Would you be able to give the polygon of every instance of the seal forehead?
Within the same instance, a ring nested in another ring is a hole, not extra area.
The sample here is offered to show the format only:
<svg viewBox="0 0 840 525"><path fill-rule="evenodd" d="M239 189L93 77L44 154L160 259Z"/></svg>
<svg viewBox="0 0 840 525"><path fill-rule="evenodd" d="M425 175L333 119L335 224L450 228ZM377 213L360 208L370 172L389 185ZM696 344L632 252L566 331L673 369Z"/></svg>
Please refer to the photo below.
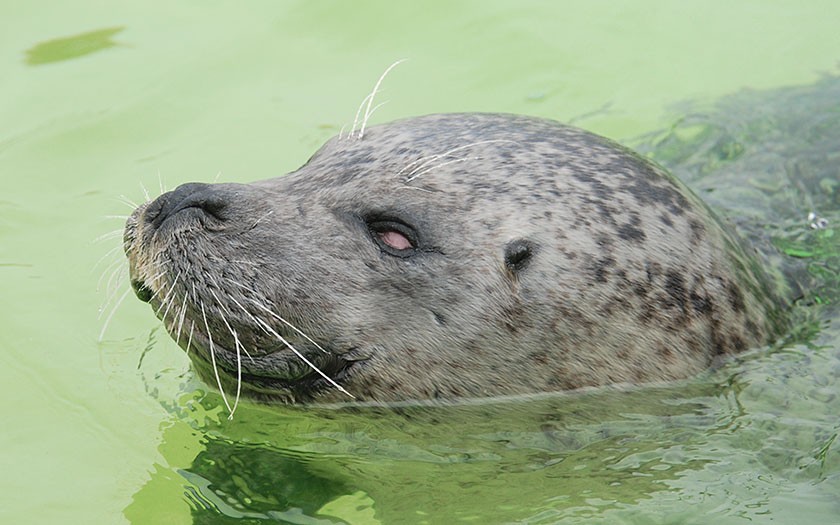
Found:
<svg viewBox="0 0 840 525"><path fill-rule="evenodd" d="M509 206L516 206L519 218L558 213L570 221L601 222L609 227L609 232L626 240L642 240L645 236L639 212L627 213L628 207L654 209L662 222L669 222L689 207L685 188L655 166L631 151L604 138L551 121L504 114L448 114L415 118L370 128L364 138L333 138L301 169L298 183L307 186L310 192L333 193L340 198L379 198L383 206L393 206L400 202L426 205L436 199L438 207L457 206L463 210L480 209L474 218L490 227L489 217L507 216L512 222ZM408 196L409 187L422 190ZM489 206L485 203L509 203L502 206Z"/></svg>

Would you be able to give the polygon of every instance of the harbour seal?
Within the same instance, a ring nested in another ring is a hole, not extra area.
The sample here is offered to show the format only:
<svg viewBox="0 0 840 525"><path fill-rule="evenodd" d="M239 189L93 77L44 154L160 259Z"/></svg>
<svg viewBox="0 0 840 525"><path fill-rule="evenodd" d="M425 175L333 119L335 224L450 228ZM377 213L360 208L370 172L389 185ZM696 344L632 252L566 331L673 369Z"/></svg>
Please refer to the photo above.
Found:
<svg viewBox="0 0 840 525"><path fill-rule="evenodd" d="M136 209L127 222L124 237L132 284L139 298L150 303L172 337L187 350L199 376L226 392L241 391L261 399L287 402L394 401L528 394L611 384L658 382L688 377L709 367L717 358L763 344L779 334L784 322L783 308L760 268L733 235L693 193L658 166L608 139L549 120L505 114L441 114L405 119L329 140L302 168L286 176L245 184L185 184Z"/></svg>

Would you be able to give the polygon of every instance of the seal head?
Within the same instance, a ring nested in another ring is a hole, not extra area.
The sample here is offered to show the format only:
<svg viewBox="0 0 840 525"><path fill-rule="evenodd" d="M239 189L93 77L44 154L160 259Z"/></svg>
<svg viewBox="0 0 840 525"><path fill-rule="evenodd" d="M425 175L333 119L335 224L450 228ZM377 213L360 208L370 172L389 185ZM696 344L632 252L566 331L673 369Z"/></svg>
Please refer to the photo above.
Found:
<svg viewBox="0 0 840 525"><path fill-rule="evenodd" d="M241 388L255 397L292 402L363 400L378 401L489 396L555 391L616 383L643 383L683 378L706 369L716 358L763 344L778 334L782 324L780 304L770 291L764 275L738 241L686 187L654 164L608 139L548 120L502 114L447 114L413 118L367 129L363 137L332 138L302 167L289 175L248 184L186 184L137 209L126 225L125 240L132 281L139 299L150 302L172 336L188 351L199 375L225 389Z"/></svg>

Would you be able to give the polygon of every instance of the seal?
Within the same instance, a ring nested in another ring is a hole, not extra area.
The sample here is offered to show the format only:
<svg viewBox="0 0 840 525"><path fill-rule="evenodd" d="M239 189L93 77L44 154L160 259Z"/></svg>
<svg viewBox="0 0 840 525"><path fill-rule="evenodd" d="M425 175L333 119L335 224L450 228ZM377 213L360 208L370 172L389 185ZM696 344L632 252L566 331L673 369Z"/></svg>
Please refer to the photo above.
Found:
<svg viewBox="0 0 840 525"><path fill-rule="evenodd" d="M185 184L138 208L127 221L124 237L133 288L140 299L150 303L170 334L188 352L199 376L226 392L285 402L393 401L530 394L612 384L668 381L695 375L725 356L767 343L782 331L785 309L747 249L690 190L653 163L608 139L549 120L505 114L439 114L401 120L329 140L303 167L288 175L247 184Z"/></svg>

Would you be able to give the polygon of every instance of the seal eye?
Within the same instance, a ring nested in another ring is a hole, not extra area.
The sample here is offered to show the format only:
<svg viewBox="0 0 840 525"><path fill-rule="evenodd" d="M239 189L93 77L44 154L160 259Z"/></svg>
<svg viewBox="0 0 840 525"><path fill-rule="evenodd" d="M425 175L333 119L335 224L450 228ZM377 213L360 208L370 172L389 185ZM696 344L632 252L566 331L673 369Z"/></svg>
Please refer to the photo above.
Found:
<svg viewBox="0 0 840 525"><path fill-rule="evenodd" d="M399 257L408 257L414 254L417 247L416 235L412 228L400 222L389 220L380 220L371 222L368 226L371 232L373 238L382 250L387 254Z"/></svg>
<svg viewBox="0 0 840 525"><path fill-rule="evenodd" d="M377 233L380 239L383 243L396 250L404 250L413 248L411 243L402 233L395 231L386 231Z"/></svg>

